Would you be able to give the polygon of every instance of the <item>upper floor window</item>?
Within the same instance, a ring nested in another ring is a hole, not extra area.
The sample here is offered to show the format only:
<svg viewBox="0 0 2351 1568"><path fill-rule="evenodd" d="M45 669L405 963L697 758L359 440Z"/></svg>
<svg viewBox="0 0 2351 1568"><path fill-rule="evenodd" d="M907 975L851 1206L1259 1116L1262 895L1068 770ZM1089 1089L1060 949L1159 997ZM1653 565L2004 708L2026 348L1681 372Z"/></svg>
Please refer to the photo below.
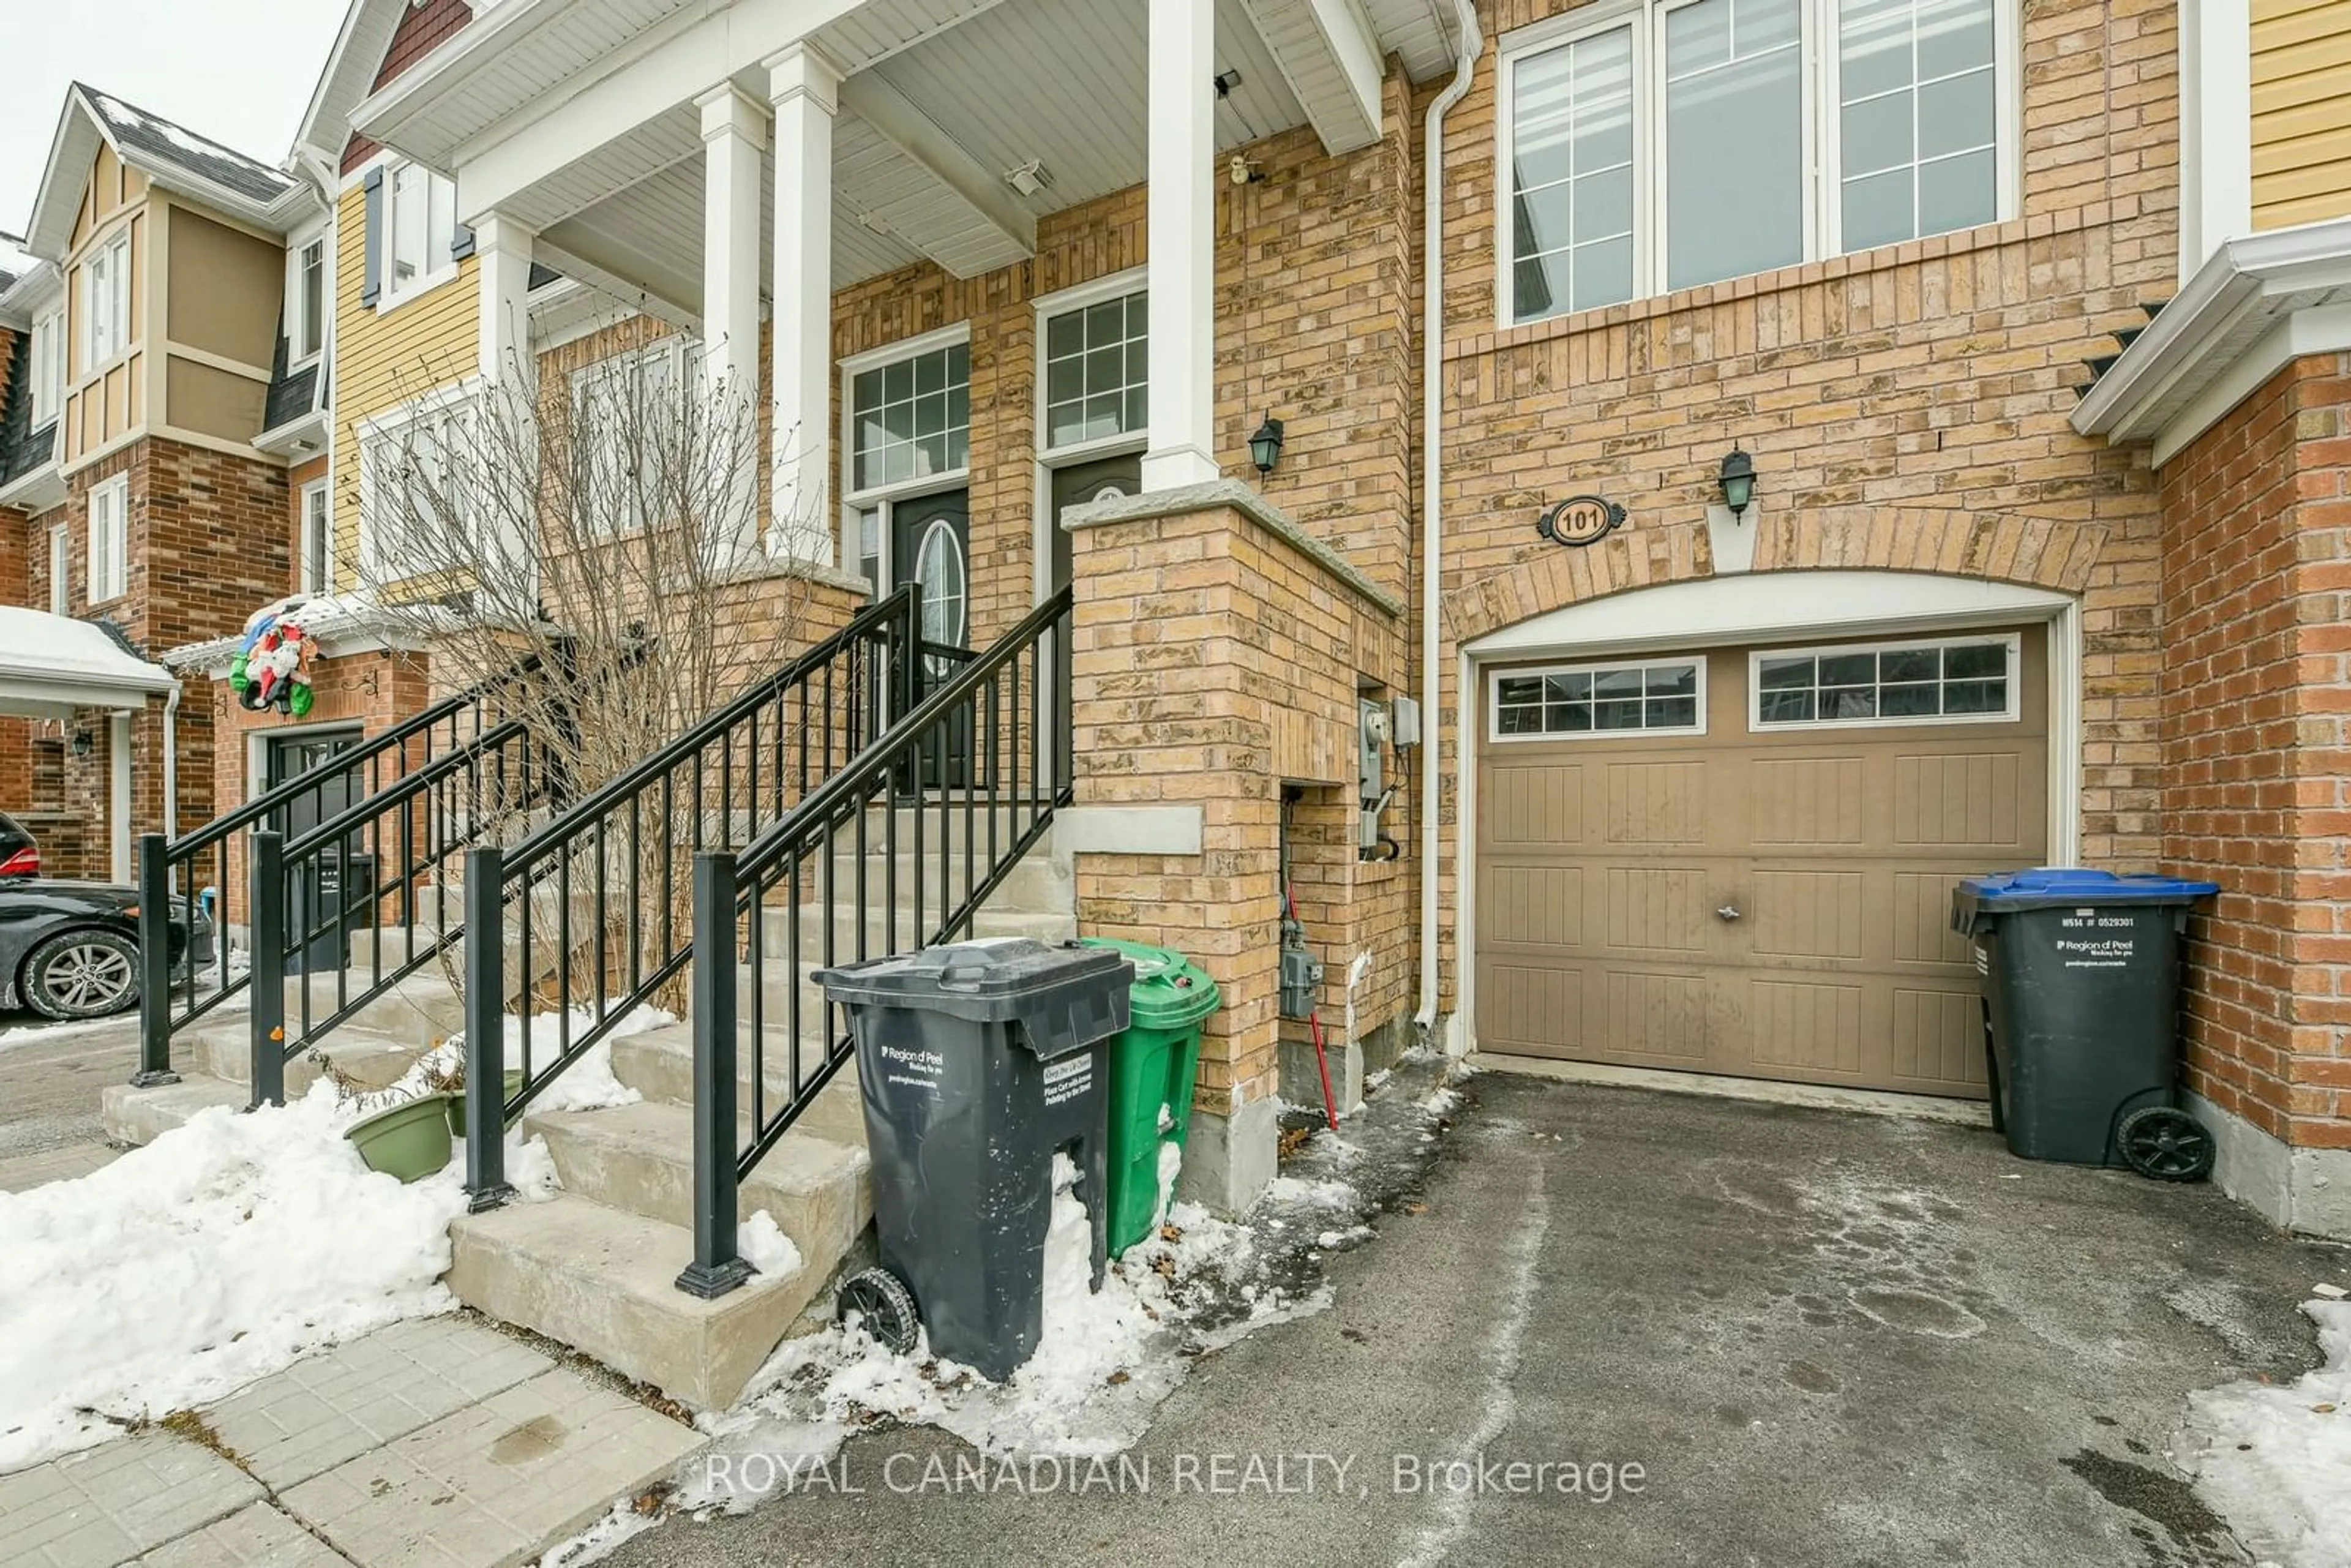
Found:
<svg viewBox="0 0 2351 1568"><path fill-rule="evenodd" d="M69 577L70 568L68 534L65 523L52 526L49 534L49 604L51 613L61 616L70 613L71 600Z"/></svg>
<svg viewBox="0 0 2351 1568"><path fill-rule="evenodd" d="M724 418L724 412L690 409L686 398L699 393L704 355L700 340L674 333L643 348L613 354L575 371L571 379L572 413L573 507L580 532L600 537L640 530L666 497L674 507L689 507L697 479L694 450L697 444L726 444L731 433L707 427L701 422Z"/></svg>
<svg viewBox="0 0 2351 1568"><path fill-rule="evenodd" d="M1993 221L2009 203L2012 17L2000 0L1644 0L1592 21L1584 11L1524 31L1503 43L1501 155L1510 191L1499 237L1507 319L1522 322Z"/></svg>
<svg viewBox="0 0 2351 1568"><path fill-rule="evenodd" d="M126 230L97 248L83 267L81 368L84 374L110 363L130 347L131 328L131 237Z"/></svg>
<svg viewBox="0 0 2351 1568"><path fill-rule="evenodd" d="M120 475L93 486L88 496L89 601L94 607L127 593L127 518L128 476Z"/></svg>
<svg viewBox="0 0 2351 1568"><path fill-rule="evenodd" d="M960 339L878 364L853 363L847 369L850 412L850 492L859 494L913 481L964 472L969 462L969 344Z"/></svg>
<svg viewBox="0 0 2351 1568"><path fill-rule="evenodd" d="M360 460L360 558L364 580L371 585L395 583L448 569L466 531L465 515L483 479L478 470L483 455L469 438L470 402L445 398L392 416L362 433Z"/></svg>
<svg viewBox="0 0 2351 1568"><path fill-rule="evenodd" d="M1147 289L1139 288L1046 315L1042 329L1046 446L1057 448L1143 434L1147 428Z"/></svg>
<svg viewBox="0 0 2351 1568"><path fill-rule="evenodd" d="M30 424L35 430L52 422L60 411L65 373L63 320L60 313L53 311L37 319L32 328L29 352L30 391Z"/></svg>
<svg viewBox="0 0 2351 1568"><path fill-rule="evenodd" d="M322 479L305 486L300 490L300 532L298 545L299 586L303 592L324 595L334 591L334 538L328 483Z"/></svg>
<svg viewBox="0 0 2351 1568"><path fill-rule="evenodd" d="M285 312L290 361L297 364L315 358L322 351L327 308L326 241L323 235L298 245L289 253L287 291Z"/></svg>
<svg viewBox="0 0 2351 1568"><path fill-rule="evenodd" d="M456 192L453 182L414 163L402 163L393 168L384 183L383 210L386 304L430 287L455 273L455 206Z"/></svg>

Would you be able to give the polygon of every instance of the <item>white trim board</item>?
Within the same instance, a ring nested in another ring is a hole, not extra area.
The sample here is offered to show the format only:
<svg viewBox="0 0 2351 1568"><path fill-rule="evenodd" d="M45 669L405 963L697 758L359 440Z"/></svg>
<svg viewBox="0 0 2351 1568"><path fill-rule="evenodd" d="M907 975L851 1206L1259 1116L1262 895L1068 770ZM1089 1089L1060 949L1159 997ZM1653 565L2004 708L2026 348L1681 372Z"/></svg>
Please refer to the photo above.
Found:
<svg viewBox="0 0 2351 1568"><path fill-rule="evenodd" d="M1659 654L1785 639L1819 641L2043 622L2048 627L2049 862L2075 865L2080 855L2082 767L2081 616L2077 600L2053 591L1975 579L1908 572L1838 570L1768 572L1701 579L1618 593L1549 612L1466 643L1457 657L1456 689L1461 706L1457 720L1455 902L1456 1042L1460 1051L1476 1051L1477 745L1467 742L1482 727L1482 664L1490 659L1551 656L1582 659L1635 653Z"/></svg>

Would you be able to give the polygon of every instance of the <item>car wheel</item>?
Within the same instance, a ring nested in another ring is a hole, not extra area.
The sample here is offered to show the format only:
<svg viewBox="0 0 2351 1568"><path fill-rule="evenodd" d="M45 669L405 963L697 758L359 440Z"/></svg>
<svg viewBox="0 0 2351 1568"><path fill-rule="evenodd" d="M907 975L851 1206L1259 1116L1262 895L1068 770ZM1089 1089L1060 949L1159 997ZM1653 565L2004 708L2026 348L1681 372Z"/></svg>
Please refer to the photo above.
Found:
<svg viewBox="0 0 2351 1568"><path fill-rule="evenodd" d="M130 938L110 931L84 929L63 932L38 944L25 962L22 988L25 999L37 1012L54 1019L90 1019L120 1012L137 1005L139 998L139 968L137 946Z"/></svg>

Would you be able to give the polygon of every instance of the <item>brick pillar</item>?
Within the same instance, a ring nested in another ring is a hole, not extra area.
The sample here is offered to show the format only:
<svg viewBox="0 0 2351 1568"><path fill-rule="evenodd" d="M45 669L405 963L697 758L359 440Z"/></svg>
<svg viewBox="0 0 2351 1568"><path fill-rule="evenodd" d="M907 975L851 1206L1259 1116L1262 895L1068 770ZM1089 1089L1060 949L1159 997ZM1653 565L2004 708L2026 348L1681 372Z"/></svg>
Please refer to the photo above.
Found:
<svg viewBox="0 0 2351 1568"><path fill-rule="evenodd" d="M1395 602L1238 482L1225 481L1073 508L1073 681L1078 915L1081 931L1169 946L1191 956L1218 982L1224 1004L1206 1030L1182 1193L1227 1211L1246 1208L1274 1174L1278 1071L1280 795L1284 782L1353 786L1359 671L1384 667L1400 622ZM1196 852L1162 852L1157 832L1170 818L1196 813ZM1127 822L1149 853L1116 849Z"/></svg>

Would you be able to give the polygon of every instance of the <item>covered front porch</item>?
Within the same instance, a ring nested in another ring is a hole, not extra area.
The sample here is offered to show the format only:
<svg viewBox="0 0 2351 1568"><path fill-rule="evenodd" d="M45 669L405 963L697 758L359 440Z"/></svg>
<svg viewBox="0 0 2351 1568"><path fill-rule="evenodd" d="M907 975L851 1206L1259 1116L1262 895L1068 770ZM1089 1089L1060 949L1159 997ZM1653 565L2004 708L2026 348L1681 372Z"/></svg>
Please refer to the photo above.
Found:
<svg viewBox="0 0 2351 1568"><path fill-rule="evenodd" d="M1409 860L1360 854L1362 808L1411 771L1403 753L1374 745L1379 779L1362 777L1362 716L1409 691L1419 185L1416 90L1458 68L1452 0L1154 0L1114 5L1053 0L783 7L743 3L709 14L611 0L507 1L359 108L360 131L454 175L481 263L480 374L495 382L544 354L582 371L594 344L530 335L532 265L698 337L704 362L732 386L758 386L770 428L763 549L777 568L846 569L883 594L920 584L926 641L982 650L1073 587L1071 653L1055 653L1075 779L1054 839L1074 861L1080 929L1178 946L1214 972L1227 998L1203 1064L1195 1144L1223 1202L1245 1202L1271 1173L1280 1041L1307 1030L1276 1008L1286 867L1325 974L1321 1016L1390 1038L1407 1030L1415 984ZM1284 439L1270 470L1253 461L1249 437L1274 419ZM1413 842L1420 807L1395 803L1380 831Z"/></svg>
<svg viewBox="0 0 2351 1568"><path fill-rule="evenodd" d="M878 592L927 570L932 587L967 590L965 637L986 638L1067 579L1046 529L997 540L983 512L1009 501L1034 523L1076 499L1254 476L1245 438L1266 413L1284 414L1293 463L1315 444L1317 410L1293 407L1298 394L1345 395L1296 330L1347 323L1348 286L1319 287L1313 256L1342 248L1359 273L1409 239L1400 213L1367 212L1350 155L1405 139L1411 87L1454 68L1452 0L878 0L685 7L668 0L507 0L357 108L356 130L453 178L481 261L479 371L494 381L531 363L529 279L534 263L700 337L705 364L733 388L758 387L772 426L768 549L790 559L872 573ZM1270 260L1322 308L1322 320L1280 322L1242 287L1250 258ZM1252 344L1259 375L1234 375L1235 331L1251 316L1290 329L1290 344ZM1379 166L1408 181L1408 147ZM987 319L1006 304L1022 306L1020 321Z"/></svg>

